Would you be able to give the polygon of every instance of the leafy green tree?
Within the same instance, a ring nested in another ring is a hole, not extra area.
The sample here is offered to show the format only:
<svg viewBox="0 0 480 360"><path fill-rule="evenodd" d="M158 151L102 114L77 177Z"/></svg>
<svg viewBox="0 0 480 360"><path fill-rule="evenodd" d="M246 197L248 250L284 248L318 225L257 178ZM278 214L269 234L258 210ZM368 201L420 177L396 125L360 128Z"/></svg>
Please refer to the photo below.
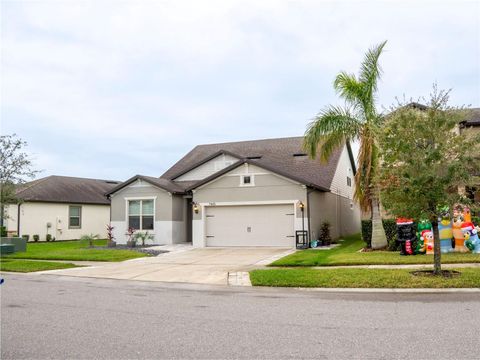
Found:
<svg viewBox="0 0 480 360"><path fill-rule="evenodd" d="M455 203L467 201L459 193L458 189L471 184L473 180L472 174L478 173L480 162L474 159L480 155L480 136L459 134L458 125L464 115L464 110L448 106L449 91L437 91L435 86L426 108L421 109L414 106L402 106L388 116L378 136L382 154L379 179L378 183L381 189L382 204L389 213L397 217L403 217L416 219L427 218L432 222L434 233L434 274L441 274L441 262L440 241L438 229L438 209L443 206L449 206L452 210Z"/></svg>
<svg viewBox="0 0 480 360"><path fill-rule="evenodd" d="M14 135L4 135L0 136L0 202L1 206L0 213L0 225L3 226L5 217L5 205L18 203L18 199L16 195L16 190L18 186L24 183L29 179L34 178L38 171L34 170L29 155L22 150L28 143Z"/></svg>
<svg viewBox="0 0 480 360"><path fill-rule="evenodd" d="M378 192L374 183L375 176L378 166L378 148L375 136L378 128L382 121L382 115L377 112L375 101L376 101L377 85L382 73L379 63L379 58L386 43L386 41L368 50L361 65L359 76L343 72L339 73L334 82L335 91L345 100L345 107L329 106L320 112L309 125L306 132L304 145L310 156L314 159L318 154L323 161L327 161L334 151L346 142L359 141L360 145L358 157L358 169L355 175L355 197L364 213L369 213L372 220L372 248L382 248L387 246L387 241L380 216Z"/></svg>

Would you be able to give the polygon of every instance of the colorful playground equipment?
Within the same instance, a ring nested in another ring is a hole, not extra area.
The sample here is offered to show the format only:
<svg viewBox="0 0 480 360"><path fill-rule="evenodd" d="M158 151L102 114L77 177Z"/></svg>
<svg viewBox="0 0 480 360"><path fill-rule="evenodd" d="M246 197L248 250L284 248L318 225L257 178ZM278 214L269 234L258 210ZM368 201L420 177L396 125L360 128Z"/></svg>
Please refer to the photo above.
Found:
<svg viewBox="0 0 480 360"><path fill-rule="evenodd" d="M438 224L440 241L441 253L448 253L453 251L452 243L453 233L452 222L450 218L450 213L448 207L442 207L439 212Z"/></svg>

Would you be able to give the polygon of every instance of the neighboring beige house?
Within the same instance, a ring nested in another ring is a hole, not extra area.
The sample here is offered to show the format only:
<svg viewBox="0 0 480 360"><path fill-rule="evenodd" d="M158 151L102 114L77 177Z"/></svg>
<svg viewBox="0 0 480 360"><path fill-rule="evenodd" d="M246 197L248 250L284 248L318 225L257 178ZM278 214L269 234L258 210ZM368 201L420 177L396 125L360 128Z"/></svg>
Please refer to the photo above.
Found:
<svg viewBox="0 0 480 360"><path fill-rule="evenodd" d="M41 241L45 241L48 233L57 240L65 240L78 239L85 234L98 234L102 238L106 238L106 228L110 220L110 202L104 194L120 183L115 181L58 176L49 176L27 183L17 191L17 196L21 201L19 205L7 205L7 212L6 227L9 234L29 235L31 242L35 234L39 235Z"/></svg>
<svg viewBox="0 0 480 360"><path fill-rule="evenodd" d="M324 220L332 224L332 238L360 232L360 210L353 200L353 181L355 166L352 150L348 144L336 150L326 164L309 158L302 149L303 137L284 138L204 145L197 146L159 178L137 175L111 190L108 194L111 200L111 220L117 243L127 242L126 230L130 227L153 234L155 244L193 242L194 247L241 246L264 246L295 247L298 232L306 231L312 240L318 238L320 227Z"/></svg>

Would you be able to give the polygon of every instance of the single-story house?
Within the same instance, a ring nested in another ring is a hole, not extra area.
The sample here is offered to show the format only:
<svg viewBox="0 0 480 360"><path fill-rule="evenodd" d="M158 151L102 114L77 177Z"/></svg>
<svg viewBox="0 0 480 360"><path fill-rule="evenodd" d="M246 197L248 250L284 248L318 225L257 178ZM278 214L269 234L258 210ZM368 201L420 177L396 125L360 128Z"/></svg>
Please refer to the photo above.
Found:
<svg viewBox="0 0 480 360"><path fill-rule="evenodd" d="M30 241L33 240L33 235L39 235L40 241L45 241L48 233L57 240L66 240L77 239L86 234L98 234L101 238L106 238L106 227L110 221L110 201L104 194L120 183L116 181L60 176L49 176L25 184L17 190L17 196L20 200L19 204L6 206L7 217L4 221L8 234L29 235Z"/></svg>
<svg viewBox="0 0 480 360"><path fill-rule="evenodd" d="M128 240L127 229L133 228L139 231L147 231L154 236L153 242L157 244L192 242L194 247L241 246L266 246L293 247L296 243L296 236L317 239L322 222L327 221L331 224L331 233L333 238L360 232L360 210L353 200L353 178L356 171L354 157L350 145L346 144L335 151L327 163L310 159L302 148L303 137L284 138L202 145L194 148L160 177L137 175L113 188L107 195L111 200L111 223L117 243L124 243Z"/></svg>

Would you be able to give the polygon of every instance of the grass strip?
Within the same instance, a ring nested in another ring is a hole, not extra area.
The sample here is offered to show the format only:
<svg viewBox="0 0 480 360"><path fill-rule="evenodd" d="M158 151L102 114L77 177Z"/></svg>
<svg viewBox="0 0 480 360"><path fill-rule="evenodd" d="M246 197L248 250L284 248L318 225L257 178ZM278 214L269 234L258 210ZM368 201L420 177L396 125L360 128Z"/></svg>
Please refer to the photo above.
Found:
<svg viewBox="0 0 480 360"><path fill-rule="evenodd" d="M69 263L56 262L36 261L27 260L19 259L8 259L2 258L0 261L0 271L19 272L23 273L40 271L62 269L66 269L70 268L77 267L76 265Z"/></svg>
<svg viewBox="0 0 480 360"><path fill-rule="evenodd" d="M274 262L269 266L288 267L293 267L302 266L306 267L321 266L366 265L389 265L412 264L433 264L433 255L400 256L398 252L381 251L363 252L359 252L365 245L359 234L346 237L339 247L328 250L317 250L311 249L298 251ZM446 254L442 254L442 263L446 264L465 263L480 263L480 254L464 253L450 253Z"/></svg>
<svg viewBox="0 0 480 360"><path fill-rule="evenodd" d="M250 278L253 286L288 287L297 287L340 288L480 288L480 268L470 268L454 269L460 272L460 275L449 278L430 276L418 276L411 274L416 269L332 269L282 268L278 269L255 270L250 272Z"/></svg>

